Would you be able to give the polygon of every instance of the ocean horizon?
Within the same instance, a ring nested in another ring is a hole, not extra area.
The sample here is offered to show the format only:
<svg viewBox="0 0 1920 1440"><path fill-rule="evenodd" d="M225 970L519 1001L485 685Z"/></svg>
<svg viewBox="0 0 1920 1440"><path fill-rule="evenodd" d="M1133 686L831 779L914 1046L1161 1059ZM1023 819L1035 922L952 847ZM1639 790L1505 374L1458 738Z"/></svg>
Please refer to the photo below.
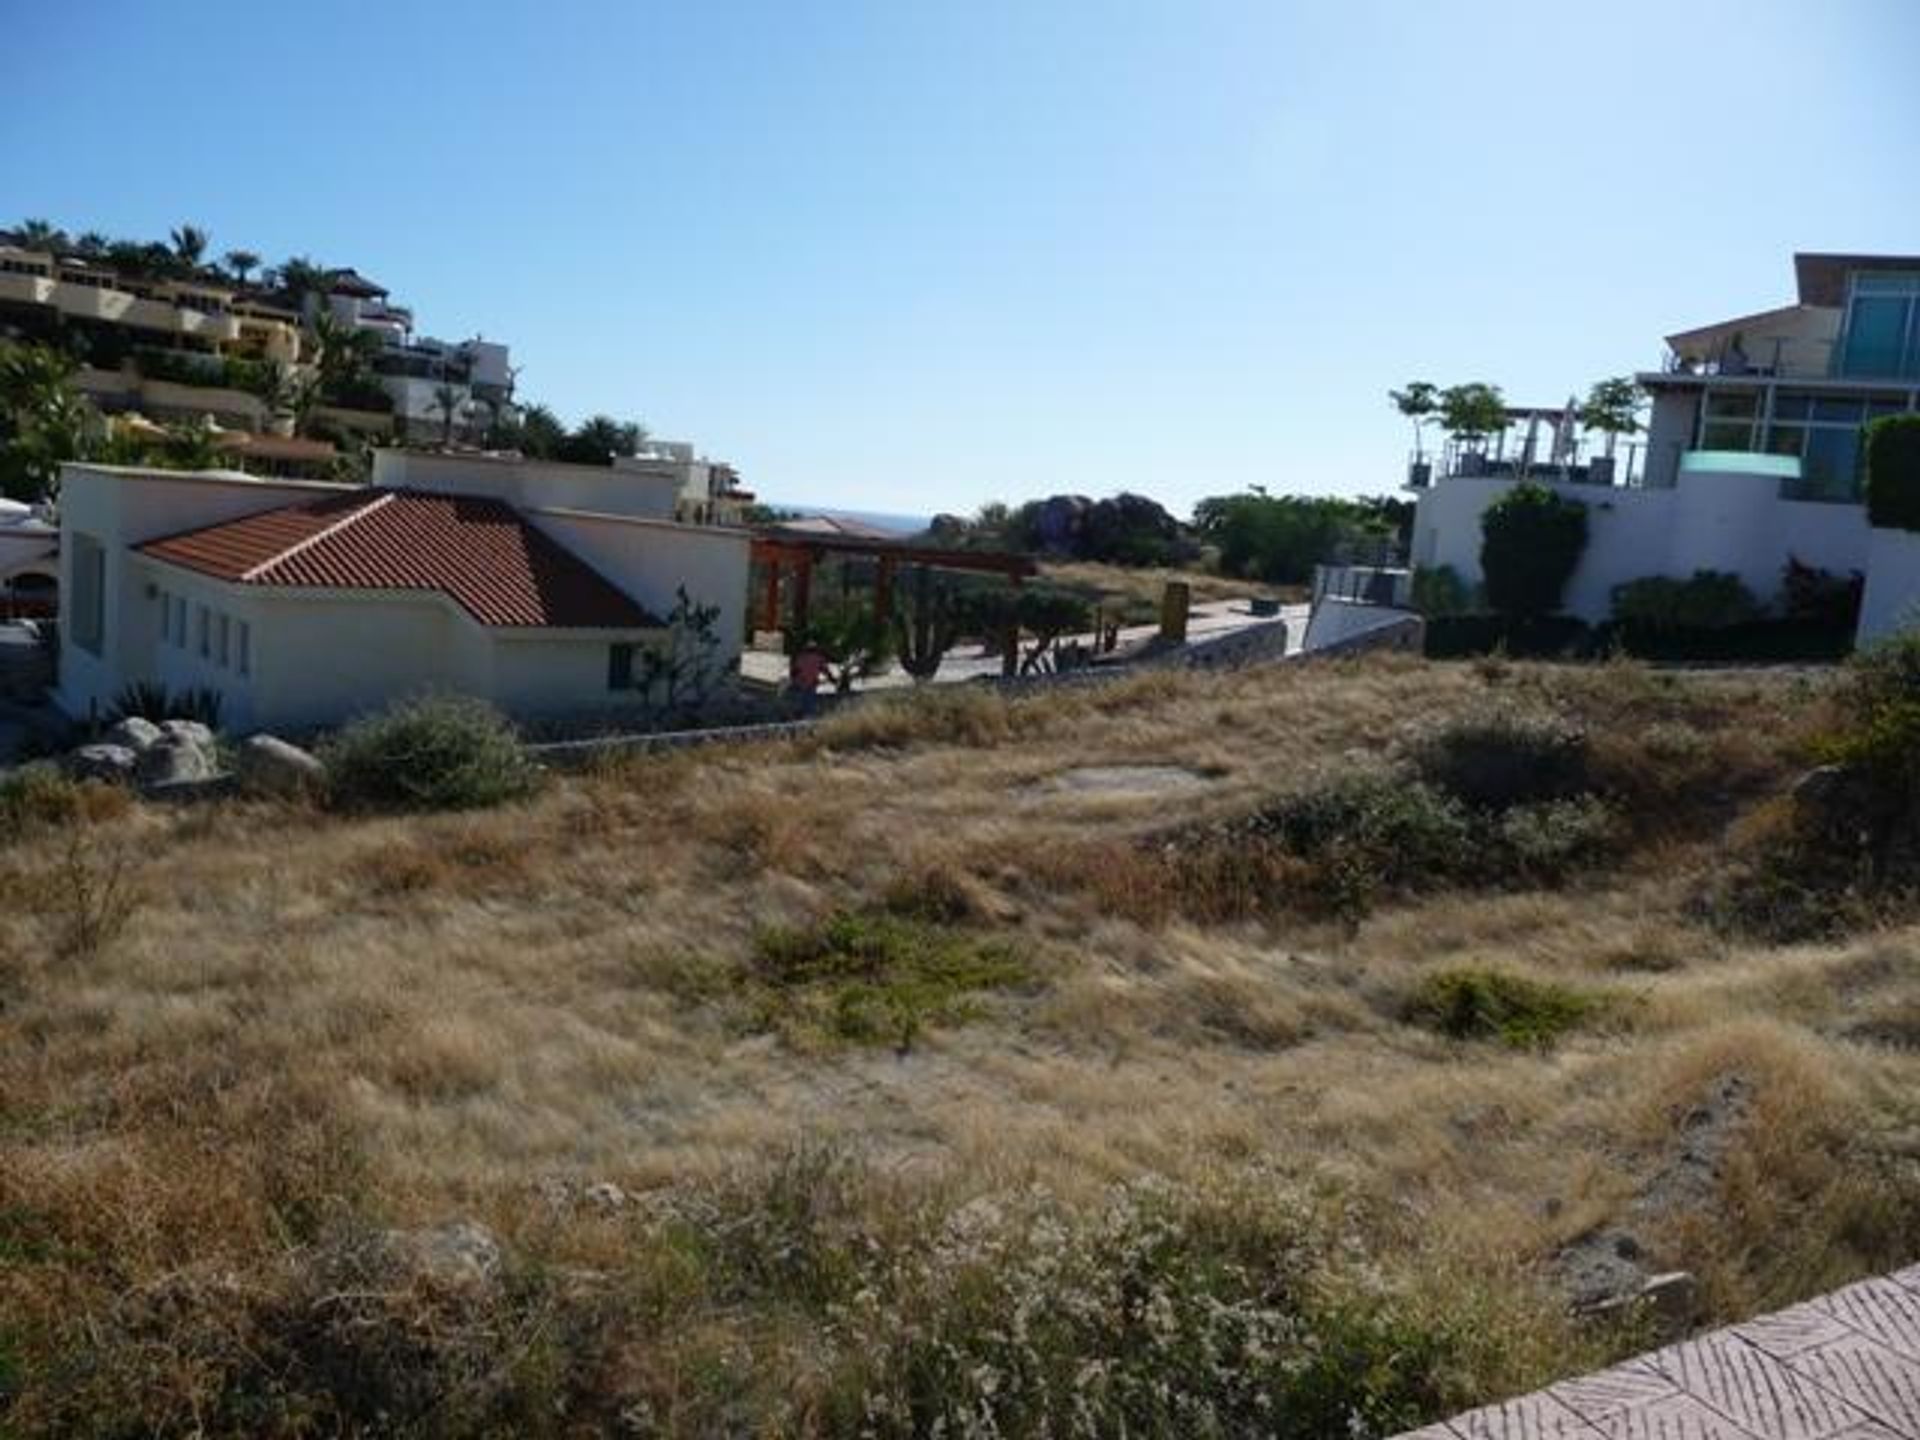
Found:
<svg viewBox="0 0 1920 1440"><path fill-rule="evenodd" d="M890 512L829 505L815 505L794 501L769 499L763 502L774 510L793 513L803 518L821 517L855 521L908 534L918 534L930 527L933 517L931 513Z"/></svg>

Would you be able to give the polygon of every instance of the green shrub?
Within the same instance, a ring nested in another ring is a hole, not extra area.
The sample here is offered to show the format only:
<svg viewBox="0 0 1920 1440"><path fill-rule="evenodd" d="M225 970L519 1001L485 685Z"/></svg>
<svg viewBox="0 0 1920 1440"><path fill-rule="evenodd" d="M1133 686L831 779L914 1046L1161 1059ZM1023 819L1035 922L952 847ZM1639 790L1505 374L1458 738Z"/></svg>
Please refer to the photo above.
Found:
<svg viewBox="0 0 1920 1440"><path fill-rule="evenodd" d="M1517 1048L1545 1048L1603 1008L1601 998L1563 986L1487 969L1463 968L1440 972L1423 979L1406 1002L1405 1015L1410 1022L1459 1040L1496 1040Z"/></svg>
<svg viewBox="0 0 1920 1440"><path fill-rule="evenodd" d="M1615 621L1657 629L1717 629L1742 624L1759 618L1762 606L1736 574L1700 569L1685 581L1667 576L1647 576L1615 587L1612 593L1612 614Z"/></svg>
<svg viewBox="0 0 1920 1440"><path fill-rule="evenodd" d="M453 697L435 697L406 702L349 724L322 747L320 755L326 767L328 803L347 810L447 810L492 806L526 795L536 786L538 771L525 754L510 723L482 701Z"/></svg>
<svg viewBox="0 0 1920 1440"><path fill-rule="evenodd" d="M1559 658L1586 655L1593 647L1593 629L1577 617L1556 615L1526 616L1477 613L1454 615L1438 615L1427 619L1424 654L1433 660L1483 656L1498 650L1513 658Z"/></svg>
<svg viewBox="0 0 1920 1440"><path fill-rule="evenodd" d="M1413 575L1411 592L1413 607L1428 618L1466 613L1473 605L1473 593L1451 565L1417 568Z"/></svg>
<svg viewBox="0 0 1920 1440"><path fill-rule="evenodd" d="M828 1395L824 1431L872 1436L1264 1436L1292 1440L1396 1433L1459 1404L1463 1337L1418 1317L1404 1298L1384 1286L1328 1276L1322 1260L1339 1247L1303 1207L1259 1190L1196 1195L1150 1179L1120 1188L1090 1214L1077 1214L1039 1193L968 1207L946 1220L933 1243L908 1252L845 1313L851 1364Z"/></svg>
<svg viewBox="0 0 1920 1440"><path fill-rule="evenodd" d="M1867 510L1871 526L1920 531L1920 415L1891 415L1873 421L1867 426L1865 442Z"/></svg>
<svg viewBox="0 0 1920 1440"><path fill-rule="evenodd" d="M1503 877L1511 883L1548 885L1603 857L1615 846L1620 828L1612 811L1595 796L1588 796L1517 806L1500 815L1491 833L1489 848Z"/></svg>
<svg viewBox="0 0 1920 1440"><path fill-rule="evenodd" d="M819 1037L856 1044L891 1043L907 1047L926 1027L963 1021L977 1013L979 993L1029 983L1033 972L1024 957L1004 942L976 936L939 923L881 911L845 910L814 926L763 930L756 938L746 977L754 1028L777 1030L796 1041Z"/></svg>
<svg viewBox="0 0 1920 1440"><path fill-rule="evenodd" d="M1786 620L1831 627L1852 634L1856 626L1864 588L1864 574L1857 570L1842 576L1818 567L1806 565L1790 554L1781 575L1781 608Z"/></svg>
<svg viewBox="0 0 1920 1440"><path fill-rule="evenodd" d="M1588 790L1588 746L1584 731L1556 716L1497 709L1451 722L1414 743L1410 759L1421 779L1468 805L1500 812L1514 806L1566 799Z"/></svg>
<svg viewBox="0 0 1920 1440"><path fill-rule="evenodd" d="M1389 773L1346 774L1286 798L1252 818L1246 828L1299 856L1360 866L1374 885L1410 886L1458 872L1473 833L1469 816L1458 802L1426 785Z"/></svg>
<svg viewBox="0 0 1920 1440"><path fill-rule="evenodd" d="M1488 602L1496 612L1516 616L1540 616L1559 609L1562 595L1588 541L1586 506L1563 498L1545 486L1523 482L1483 510L1481 564Z"/></svg>

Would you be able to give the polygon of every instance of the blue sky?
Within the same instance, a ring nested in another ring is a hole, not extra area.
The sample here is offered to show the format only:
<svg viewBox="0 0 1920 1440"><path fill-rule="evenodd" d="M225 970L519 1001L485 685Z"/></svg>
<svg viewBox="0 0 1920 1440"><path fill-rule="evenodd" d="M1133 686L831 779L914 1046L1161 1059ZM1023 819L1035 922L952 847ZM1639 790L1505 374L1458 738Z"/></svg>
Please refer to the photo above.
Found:
<svg viewBox="0 0 1920 1440"><path fill-rule="evenodd" d="M1918 5L1911 0L1622 0L1596 5L1256 0L684 3L153 4L10 5L0 85L0 214L145 237L191 219L226 247L360 266L414 306L423 330L509 340L526 394L573 418L602 409L734 460L763 495L894 511L970 510L986 499L1135 488L1177 507L1256 482L1278 490L1363 493L1396 483L1408 441L1383 392L1409 378L1493 380L1516 402L1553 403L1596 378L1657 364L1662 333L1790 300L1794 249L1920 252Z"/></svg>

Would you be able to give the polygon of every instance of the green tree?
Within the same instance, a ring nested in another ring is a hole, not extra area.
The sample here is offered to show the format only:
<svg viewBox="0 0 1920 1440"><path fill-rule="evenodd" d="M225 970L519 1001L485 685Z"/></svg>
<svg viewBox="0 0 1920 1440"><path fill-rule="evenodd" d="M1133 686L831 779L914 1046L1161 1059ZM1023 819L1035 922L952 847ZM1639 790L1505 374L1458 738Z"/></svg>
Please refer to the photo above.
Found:
<svg viewBox="0 0 1920 1440"><path fill-rule="evenodd" d="M1578 411L1578 420L1584 430L1606 434L1606 456L1613 457L1619 435L1638 433L1640 429L1639 412L1642 402L1642 388L1630 377L1614 377L1595 382Z"/></svg>
<svg viewBox="0 0 1920 1440"><path fill-rule="evenodd" d="M228 250L222 258L225 266L237 282L244 285L253 271L259 267L262 258L256 253L242 249Z"/></svg>
<svg viewBox="0 0 1920 1440"><path fill-rule="evenodd" d="M15 231L23 248L35 250L52 250L64 246L66 238L63 232L44 219L29 219L20 223Z"/></svg>
<svg viewBox="0 0 1920 1440"><path fill-rule="evenodd" d="M812 617L806 629L789 637L788 652L796 654L808 645L818 648L827 661L826 677L840 695L850 693L856 680L882 673L891 656L892 632L868 604L856 600Z"/></svg>
<svg viewBox="0 0 1920 1440"><path fill-rule="evenodd" d="M374 331L361 329L338 320L330 313L323 311L315 316L311 330L317 349L316 364L323 392L328 398L346 399L369 378L373 359L381 348L380 338Z"/></svg>
<svg viewBox="0 0 1920 1440"><path fill-rule="evenodd" d="M442 444L448 446L452 443L455 418L460 408L462 398L460 390L450 384L443 383L434 388L432 406L442 414Z"/></svg>
<svg viewBox="0 0 1920 1440"><path fill-rule="evenodd" d="M1205 498L1195 507L1194 524L1204 542L1217 548L1220 570L1230 575L1277 584L1303 584L1311 578L1314 565L1331 560L1341 546L1366 532L1370 515L1357 503L1333 497L1275 496L1252 492Z"/></svg>
<svg viewBox="0 0 1920 1440"><path fill-rule="evenodd" d="M1481 562L1487 599L1494 610L1518 618L1538 617L1558 611L1565 586L1578 564L1587 540L1586 506L1563 498L1545 486L1528 483L1517 486L1483 510Z"/></svg>
<svg viewBox="0 0 1920 1440"><path fill-rule="evenodd" d="M0 342L0 492L13 499L35 501L56 495L60 464L89 457L102 437L98 416L73 387L72 379L77 363L71 355L47 345Z"/></svg>
<svg viewBox="0 0 1920 1440"><path fill-rule="evenodd" d="M1437 385L1424 381L1413 381L1403 389L1389 391L1389 398L1397 410L1411 422L1415 441L1415 462L1424 459L1423 432L1440 408L1440 393Z"/></svg>
<svg viewBox="0 0 1920 1440"><path fill-rule="evenodd" d="M188 270L197 269L202 261L210 239L207 231L189 222L174 228L170 236L174 256Z"/></svg>
<svg viewBox="0 0 1920 1440"><path fill-rule="evenodd" d="M531 404L522 409L519 425L519 448L530 457L548 459L557 458L567 439L566 428L550 408L539 404Z"/></svg>
<svg viewBox="0 0 1920 1440"><path fill-rule="evenodd" d="M1021 590L1014 610L1020 625L1034 642L1021 661L1020 674L1029 674L1048 669L1048 654L1062 637L1090 628L1092 615L1088 601L1079 594L1056 587L1036 586Z"/></svg>
<svg viewBox="0 0 1920 1440"><path fill-rule="evenodd" d="M1503 394L1499 387L1479 382L1470 382L1448 387L1440 393L1439 404L1442 425L1446 432L1457 440L1472 445L1481 444L1490 436L1500 433L1506 427L1506 408Z"/></svg>
<svg viewBox="0 0 1920 1440"><path fill-rule="evenodd" d="M327 273L324 267L305 256L294 256L284 261L276 270L269 272L273 286L288 296L296 309L304 309L309 299L319 300L324 298L327 284Z"/></svg>

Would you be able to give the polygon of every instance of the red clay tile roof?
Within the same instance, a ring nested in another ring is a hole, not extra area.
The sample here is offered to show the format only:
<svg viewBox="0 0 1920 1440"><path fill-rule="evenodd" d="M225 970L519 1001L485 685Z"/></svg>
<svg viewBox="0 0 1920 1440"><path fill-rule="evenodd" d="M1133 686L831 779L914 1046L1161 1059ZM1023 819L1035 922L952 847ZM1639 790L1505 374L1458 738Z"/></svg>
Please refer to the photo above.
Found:
<svg viewBox="0 0 1920 1440"><path fill-rule="evenodd" d="M337 494L146 542L136 547L142 553L208 576L249 585L360 590L416 590L444 592L483 626L647 629L662 623L582 561L521 518L511 506L493 499L382 488Z"/></svg>

